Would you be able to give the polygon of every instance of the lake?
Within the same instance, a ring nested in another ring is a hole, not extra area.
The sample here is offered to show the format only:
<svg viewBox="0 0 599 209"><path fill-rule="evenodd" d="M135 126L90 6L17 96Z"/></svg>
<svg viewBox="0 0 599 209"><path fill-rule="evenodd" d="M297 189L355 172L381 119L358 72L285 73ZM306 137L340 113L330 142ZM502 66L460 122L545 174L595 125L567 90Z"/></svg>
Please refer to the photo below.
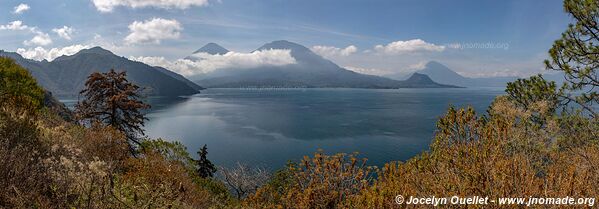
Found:
<svg viewBox="0 0 599 209"><path fill-rule="evenodd" d="M389 161L406 160L428 149L434 134L436 121L444 113L450 105L459 106L471 105L480 113L484 112L496 96L504 93L503 88L449 88L445 89L207 89L194 96L175 98L151 97L147 99L153 108L147 113L146 133L149 137L180 141L187 147L189 152L195 157L198 149L206 143L209 149L208 158L219 166L230 166L238 162L275 169L281 168L290 160L296 161L319 150L329 154L341 152L350 153L359 152L359 156L368 158L368 164L380 166ZM61 99L67 106L72 107L77 100Z"/></svg>
<svg viewBox="0 0 599 209"><path fill-rule="evenodd" d="M204 144L208 145L209 159L218 165L229 166L237 162L263 166L273 169L281 168L289 160L298 160L307 155L311 155L320 149L327 153L345 152L346 153L359 152L361 157L367 157L370 165L380 166L389 161L406 160L427 149L433 137L437 118L446 112L449 105L460 106L470 105L480 112L485 112L495 96L504 93L502 88L464 88L460 89L254 89L207 89L200 94L183 98L149 98L152 108L148 115L149 120L145 126L146 134L153 138L162 138L181 141L196 158L196 151Z"/></svg>

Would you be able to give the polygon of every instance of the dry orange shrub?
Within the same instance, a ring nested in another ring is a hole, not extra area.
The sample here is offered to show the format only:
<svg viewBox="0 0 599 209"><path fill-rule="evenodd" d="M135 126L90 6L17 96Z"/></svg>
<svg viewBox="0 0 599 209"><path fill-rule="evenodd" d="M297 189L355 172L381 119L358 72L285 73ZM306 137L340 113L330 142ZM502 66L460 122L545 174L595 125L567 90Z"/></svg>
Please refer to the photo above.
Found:
<svg viewBox="0 0 599 209"><path fill-rule="evenodd" d="M498 97L484 116L478 115L471 108L463 109L450 108L446 114L439 119L435 139L431 146L430 150L405 162L389 162L378 173L376 180L369 184L368 171L364 166L348 167L340 166L354 164L354 160L344 160L339 155L327 156L317 153L314 158L306 158L299 167L292 166L285 171L287 183L269 184L259 189L257 193L244 200L244 206L251 208L410 208L429 207L424 205L397 205L394 200L396 195L423 197L479 196L492 198L507 197L597 197L599 190L599 177L597 169L599 165L599 147L597 143L599 128L597 120L573 115L558 116L552 113L546 102L536 102L525 110L515 105L505 97ZM448 206L443 207L470 208L498 208L498 205L470 205ZM556 206L536 205L537 209ZM511 205L501 208L517 208L521 206ZM356 181L346 181L355 177ZM346 185L340 182L353 182Z"/></svg>
<svg viewBox="0 0 599 209"><path fill-rule="evenodd" d="M488 117L479 117L471 110L450 110L438 123L438 132L429 152L424 153L404 163L399 162L388 163L382 171L378 180L368 189L363 191L360 196L345 202L341 207L354 208L394 208L427 207L422 205L414 206L399 205L394 202L395 195L426 197L474 196L474 195L493 198L506 197L597 197L599 189L599 176L595 167L599 157L599 150L595 141L599 130L595 119L576 117L569 119L586 125L575 127L577 134L559 127L565 119L551 115L543 102L536 103L530 110L524 110L515 106L504 97L498 97L490 109ZM460 208L499 208L499 205L487 205L453 206ZM544 119L541 124L530 120L531 116ZM538 205L532 207L545 208L558 206ZM522 206L511 205L500 208L517 208ZM580 141L573 145L570 141Z"/></svg>
<svg viewBox="0 0 599 209"><path fill-rule="evenodd" d="M3 106L0 110L0 159L0 199L0 207L16 207L23 208L36 206L41 207L53 205L55 202L51 197L39 195L50 191L46 185L52 182L51 178L45 174L46 169L41 160L46 157L45 153L49 150L49 146L39 139L39 130L36 125L34 119L26 115L15 114L8 106Z"/></svg>
<svg viewBox="0 0 599 209"><path fill-rule="evenodd" d="M345 154L339 154L328 156L318 151L313 158L305 157L299 165L291 165L287 168L285 177L286 183L277 187L272 184L263 187L257 191L255 195L249 197L246 201L245 206L253 208L331 208L356 195L368 187L372 177L373 168L366 166L366 159L357 159L356 154L347 155Z"/></svg>
<svg viewBox="0 0 599 209"><path fill-rule="evenodd" d="M212 198L208 192L194 185L186 169L181 164L175 163L165 160L163 156L150 150L139 158L131 158L125 162L125 166L127 170L124 175L115 181L114 197L121 203L121 207L134 208L208 208L212 203Z"/></svg>
<svg viewBox="0 0 599 209"><path fill-rule="evenodd" d="M130 157L125 137L119 132L109 127L94 125L88 128L66 122L51 113L32 116L28 115L18 117L4 108L0 113L0 157L3 159L0 164L0 208L136 208L141 207L162 208L166 207L183 208L206 208L215 204L213 196L193 183L188 171L179 163L165 160L163 156L150 152L139 158Z"/></svg>

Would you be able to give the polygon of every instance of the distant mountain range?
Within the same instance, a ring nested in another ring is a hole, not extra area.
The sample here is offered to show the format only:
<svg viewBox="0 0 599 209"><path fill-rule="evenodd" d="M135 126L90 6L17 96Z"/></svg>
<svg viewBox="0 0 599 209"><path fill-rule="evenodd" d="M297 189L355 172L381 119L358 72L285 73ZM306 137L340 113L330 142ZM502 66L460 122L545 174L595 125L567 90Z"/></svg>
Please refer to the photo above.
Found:
<svg viewBox="0 0 599 209"><path fill-rule="evenodd" d="M520 77L497 77L475 78L471 78L462 76L450 69L446 66L438 62L432 61L426 64L424 69L414 72L427 75L432 79L437 82L453 85L457 85L467 87L506 87L507 83L517 80ZM549 81L554 81L560 86L565 80L563 72L547 71L547 73L543 74L543 78Z"/></svg>
<svg viewBox="0 0 599 209"><path fill-rule="evenodd" d="M434 81L428 76L424 74L418 73L413 73L409 78L404 81L403 80L404 85L411 86L418 86L418 88L455 88L459 86L453 85L440 84Z"/></svg>
<svg viewBox="0 0 599 209"><path fill-rule="evenodd" d="M28 69L41 85L55 95L61 96L66 95L76 95L84 88L84 84L90 74L94 72L106 72L111 69L119 71L126 71L128 79L143 88L143 93L148 95L169 96L189 95L197 93L203 88L180 75L160 67L153 67L140 62L132 61L123 57L118 56L109 51L99 47L82 50L71 56L62 56L57 58L50 62L45 60L41 61L26 59L14 52L8 52L0 50L0 56L12 58L19 64Z"/></svg>
<svg viewBox="0 0 599 209"><path fill-rule="evenodd" d="M431 61L426 64L424 68L415 72L416 73L427 75L433 80L437 82L446 84L451 85L455 85L467 87L505 87L508 82L518 79L518 77L500 77L478 78L473 78L465 77L457 73L446 66L438 62L434 61ZM386 76L390 78L400 79L405 78L410 76L410 74L396 75L398 74Z"/></svg>
<svg viewBox="0 0 599 209"><path fill-rule="evenodd" d="M12 58L19 64L28 69L43 87L57 96L75 96L84 88L84 84L90 74L94 72L106 72L111 69L127 72L128 79L143 88L143 93L147 95L162 96L175 96L196 94L204 87L221 88L243 88L247 87L256 88L270 87L341 88L454 88L464 85L464 78L457 75L454 80L446 79L450 77L437 72L455 73L440 64L429 63L426 69L412 75L405 80L401 81L378 76L362 74L345 69L326 59L314 53L309 49L298 44L287 41L275 41L261 46L256 51L275 49L289 50L296 63L282 66L270 66L247 69L237 69L217 70L212 73L200 75L189 79L162 67L152 66L116 55L111 52L100 47L96 47L82 50L72 56L61 56L50 62L45 60L37 61L24 58L19 54L0 50L0 56ZM230 51L214 43L209 43L193 53L206 53L214 55L223 55ZM192 55L185 59L199 59Z"/></svg>
<svg viewBox="0 0 599 209"><path fill-rule="evenodd" d="M207 44L201 48L193 52L193 54L204 53L205 53L213 55L222 55L227 53L230 51L215 43L209 43ZM184 59L195 60L193 61L197 60L197 58L192 56L188 56Z"/></svg>
<svg viewBox="0 0 599 209"><path fill-rule="evenodd" d="M43 87L58 96L67 95L71 96L76 95L83 89L87 77L93 72L106 72L111 69L127 71L128 79L143 88L146 95L169 96L189 95L197 93L205 87L218 88L241 88L286 87L295 88L299 87L312 88L443 88L470 87L505 87L507 82L514 81L517 77L471 78L462 76L441 63L433 61L427 63L424 68L408 75L390 75L385 77L362 74L345 69L330 61L314 53L309 49L301 45L287 41L281 40L266 44L255 51L278 49L288 50L297 63L281 66L266 66L248 69L237 69L217 70L213 72L187 78L162 67L152 66L116 55L111 52L100 47L96 47L82 50L72 56L61 56L50 62L45 60L39 61L27 59L16 53L0 50L0 56L13 58L19 64L28 69ZM213 55L221 55L226 54L230 51L214 43L210 43L197 50L185 59L195 60L200 59L192 54L205 53ZM548 80L555 81L559 84L564 81L563 74L547 74L543 76Z"/></svg>
<svg viewBox="0 0 599 209"><path fill-rule="evenodd" d="M282 40L271 42L255 50L258 51L274 49L289 50L296 63L282 66L271 66L248 69L236 69L218 70L210 73L190 78L198 84L206 87L219 88L265 87L294 87L337 88L450 88L458 86L440 84L433 81L425 75L415 75L411 78L405 81L400 81L378 76L361 74L340 67L334 63L314 53L309 49L301 45L287 41ZM228 50L214 43L210 43L193 53L226 54ZM195 56L189 56L185 59L191 59Z"/></svg>

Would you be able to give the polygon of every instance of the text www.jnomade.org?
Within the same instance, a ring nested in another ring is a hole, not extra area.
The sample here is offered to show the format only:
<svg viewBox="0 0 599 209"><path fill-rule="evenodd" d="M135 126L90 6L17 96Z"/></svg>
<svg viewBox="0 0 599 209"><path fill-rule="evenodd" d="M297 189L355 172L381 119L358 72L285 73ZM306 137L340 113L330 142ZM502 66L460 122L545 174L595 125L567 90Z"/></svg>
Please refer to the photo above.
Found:
<svg viewBox="0 0 599 209"><path fill-rule="evenodd" d="M396 195L395 200L396 204L419 205L430 205L434 206L447 205L520 205L530 206L539 205L579 205L594 206L595 198L581 197L577 198L568 196L564 197L508 197L492 198L480 196L466 196L462 197L458 196L444 197L437 197L433 196L427 197L419 197L409 196L405 198L401 195Z"/></svg>

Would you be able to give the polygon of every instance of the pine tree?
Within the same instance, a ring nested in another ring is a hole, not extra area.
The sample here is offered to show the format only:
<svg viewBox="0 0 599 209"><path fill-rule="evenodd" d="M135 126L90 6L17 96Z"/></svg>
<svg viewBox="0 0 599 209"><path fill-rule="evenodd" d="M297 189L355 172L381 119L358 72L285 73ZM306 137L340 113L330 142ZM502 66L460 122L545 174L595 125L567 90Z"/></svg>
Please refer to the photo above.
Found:
<svg viewBox="0 0 599 209"><path fill-rule="evenodd" d="M550 60L546 60L545 64L548 69L564 72L566 81L563 86L564 94L559 96L568 102L573 102L578 104L595 118L599 114L592 106L599 103L599 95L596 90L599 86L599 76L597 70L599 66L599 1L595 0L564 0L564 10L574 19L575 23L569 25L567 30L563 33L560 39L555 41L549 52Z"/></svg>
<svg viewBox="0 0 599 209"><path fill-rule="evenodd" d="M597 71L599 67L599 1L595 0L564 0L564 10L574 19L575 23L569 25L566 31L562 33L562 37L554 42L553 46L549 51L550 59L545 61L546 69L558 71L564 74L565 81L560 87L556 83L550 82L539 76L534 76L528 79L519 79L508 84L506 91L512 100L527 109L529 105L539 101L544 100L551 105L552 110L560 108L562 112L573 110L578 111L578 109L573 109L571 104L577 104L581 107L581 111L587 113L591 117L597 118L599 114L596 109L595 105L599 104L599 94L596 89L599 88L599 75Z"/></svg>
<svg viewBox="0 0 599 209"><path fill-rule="evenodd" d="M207 149L207 145L205 145L197 152L200 158L197 161L197 171L199 176L203 178L213 177L213 175L217 170L215 166L212 162L207 159L207 153L208 155Z"/></svg>
<svg viewBox="0 0 599 209"><path fill-rule="evenodd" d="M140 99L140 95L138 95L139 87L127 80L125 72L116 72L112 69L106 73L92 73L88 78L85 84L85 89L80 92L85 98L76 105L77 112L80 119L90 122L99 122L112 127L123 133L128 139L130 151L134 154L137 146L140 144L140 136L144 135L143 127L144 123L147 119L141 111L151 107L147 104L143 103Z"/></svg>

